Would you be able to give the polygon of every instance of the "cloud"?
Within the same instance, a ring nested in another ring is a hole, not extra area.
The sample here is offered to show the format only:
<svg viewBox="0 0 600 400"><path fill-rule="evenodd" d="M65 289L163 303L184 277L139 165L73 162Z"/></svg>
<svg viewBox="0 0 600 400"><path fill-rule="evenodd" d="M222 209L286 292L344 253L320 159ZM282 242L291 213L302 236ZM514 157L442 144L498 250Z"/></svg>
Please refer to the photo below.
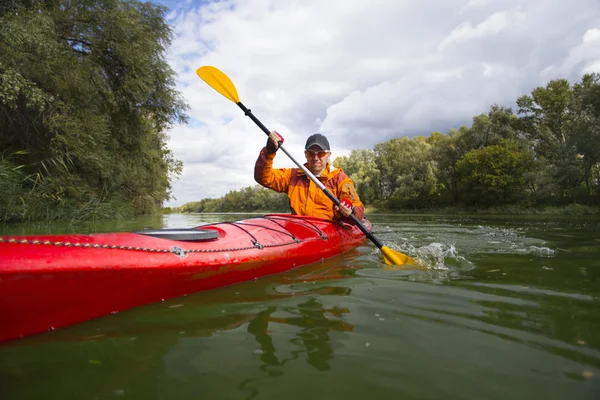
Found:
<svg viewBox="0 0 600 400"><path fill-rule="evenodd" d="M469 21L462 23L449 34L439 45L439 49L443 50L450 46L474 39L479 39L494 35L498 35L504 31L518 29L520 23L525 22L526 18L524 13L518 9L512 12L497 12L489 16L483 21L475 26Z"/></svg>
<svg viewBox="0 0 600 400"><path fill-rule="evenodd" d="M271 0L242 0L177 2L169 0L169 20L177 34L169 53L169 61L178 75L178 88L190 105L190 125L175 127L169 134L169 145L177 159L184 160L184 173L173 185L177 201L169 202L169 206L209 197L219 197L231 190L253 185L253 165L267 137L239 108L209 87L195 75L195 69L203 65L214 65L226 73L236 85L242 101L267 127L284 134L286 149L303 163L303 144L309 134L319 131L330 135L334 156L347 154L352 149L368 148L396 136L426 134L434 130L443 132L470 122L472 117L487 110L494 103L512 106L517 97L557 77L579 80L583 73L599 69L600 58L597 39L600 34L600 3L596 0L584 0L571 4L557 0L503 1L475 0L422 1L348 0L341 7L339 2ZM283 153L276 158L276 166L295 166Z"/></svg>
<svg viewBox="0 0 600 400"><path fill-rule="evenodd" d="M583 39L583 43L592 43L592 42L597 44L600 39L600 29L592 28L594 29L590 29L584 34Z"/></svg>
<svg viewBox="0 0 600 400"><path fill-rule="evenodd" d="M463 6L460 12L461 13L462 13L467 10L473 8L479 8L483 7L488 6L492 3L493 0L470 0Z"/></svg>
<svg viewBox="0 0 600 400"><path fill-rule="evenodd" d="M584 73L599 72L600 56L600 29L593 28L588 30L582 35L580 43L570 49L567 56L558 63L550 66L542 71L542 75L551 78L563 77L561 75L568 75L573 71L580 70Z"/></svg>
<svg viewBox="0 0 600 400"><path fill-rule="evenodd" d="M481 112L509 92L514 99L519 93L517 87L511 85L513 78L519 76L518 70L504 66L494 66L484 63L473 64L451 70L429 70L390 82L385 82L362 91L356 91L348 95L344 100L329 107L322 129L348 143L372 143L387 138L402 136L426 135L434 131L446 132L449 128L458 126Z"/></svg>
<svg viewBox="0 0 600 400"><path fill-rule="evenodd" d="M594 73L599 73L600 75L600 59L587 63L583 71L583 72L587 74Z"/></svg>

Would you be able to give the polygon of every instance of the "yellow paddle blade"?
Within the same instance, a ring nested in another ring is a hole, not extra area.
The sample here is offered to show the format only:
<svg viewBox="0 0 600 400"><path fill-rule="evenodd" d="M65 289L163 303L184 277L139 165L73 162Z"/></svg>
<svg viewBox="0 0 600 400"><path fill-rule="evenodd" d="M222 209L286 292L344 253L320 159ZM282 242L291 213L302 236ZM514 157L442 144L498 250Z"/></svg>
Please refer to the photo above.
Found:
<svg viewBox="0 0 600 400"><path fill-rule="evenodd" d="M416 264L414 259L399 252L393 250L386 246L382 246L381 249L386 264L392 265Z"/></svg>
<svg viewBox="0 0 600 400"><path fill-rule="evenodd" d="M211 66L203 66L196 70L197 75L210 86L225 97L237 104L240 102L236 88L230 79L221 71L215 67Z"/></svg>

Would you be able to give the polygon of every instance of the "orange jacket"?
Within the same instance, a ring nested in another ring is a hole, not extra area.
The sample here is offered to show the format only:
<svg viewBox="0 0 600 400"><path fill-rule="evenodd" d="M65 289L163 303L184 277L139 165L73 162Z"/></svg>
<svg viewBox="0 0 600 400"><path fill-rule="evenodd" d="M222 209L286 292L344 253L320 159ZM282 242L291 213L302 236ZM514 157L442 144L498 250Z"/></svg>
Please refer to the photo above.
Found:
<svg viewBox="0 0 600 400"><path fill-rule="evenodd" d="M273 163L276 153L269 153L263 148L256 162L254 174L256 182L265 187L280 192L287 192L292 214L319 217L334 220L342 219L346 222L352 221L350 219L342 218L340 214L334 210L334 204L300 168L291 168L273 169ZM364 216L364 206L359 197L352 181L341 169L337 169L328 164L325 169L318 178L330 192L340 200L348 200L354 207L354 214L361 221Z"/></svg>

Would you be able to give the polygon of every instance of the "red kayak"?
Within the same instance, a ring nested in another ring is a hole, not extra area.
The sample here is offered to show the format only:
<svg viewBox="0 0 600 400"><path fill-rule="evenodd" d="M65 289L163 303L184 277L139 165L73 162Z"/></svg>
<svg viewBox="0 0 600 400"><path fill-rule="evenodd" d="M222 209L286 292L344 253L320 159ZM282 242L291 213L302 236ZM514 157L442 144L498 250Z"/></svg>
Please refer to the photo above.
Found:
<svg viewBox="0 0 600 400"><path fill-rule="evenodd" d="M0 342L61 327L149 303L284 272L338 255L364 243L365 236L357 226L311 217L294 216L287 214L271 214L255 218L205 225L190 229L168 229L130 233L119 233L0 237ZM370 231L371 225L365 219L364 223Z"/></svg>

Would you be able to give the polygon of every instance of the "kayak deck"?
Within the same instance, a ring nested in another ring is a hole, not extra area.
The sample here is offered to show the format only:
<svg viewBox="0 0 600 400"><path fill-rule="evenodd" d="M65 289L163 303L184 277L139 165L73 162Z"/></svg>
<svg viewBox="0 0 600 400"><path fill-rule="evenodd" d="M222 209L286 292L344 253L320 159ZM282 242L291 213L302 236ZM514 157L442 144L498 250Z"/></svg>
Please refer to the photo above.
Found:
<svg viewBox="0 0 600 400"><path fill-rule="evenodd" d="M176 237L164 231L129 233L116 233L4 237L0 237L0 318L3 322L0 332L0 341L11 339L49 330L149 303L224 286L286 271L340 254L363 243L366 236L356 227L317 218L294 216L283 214L270 214L262 217L204 225L193 229L205 233L200 240L176 240L164 237Z"/></svg>

